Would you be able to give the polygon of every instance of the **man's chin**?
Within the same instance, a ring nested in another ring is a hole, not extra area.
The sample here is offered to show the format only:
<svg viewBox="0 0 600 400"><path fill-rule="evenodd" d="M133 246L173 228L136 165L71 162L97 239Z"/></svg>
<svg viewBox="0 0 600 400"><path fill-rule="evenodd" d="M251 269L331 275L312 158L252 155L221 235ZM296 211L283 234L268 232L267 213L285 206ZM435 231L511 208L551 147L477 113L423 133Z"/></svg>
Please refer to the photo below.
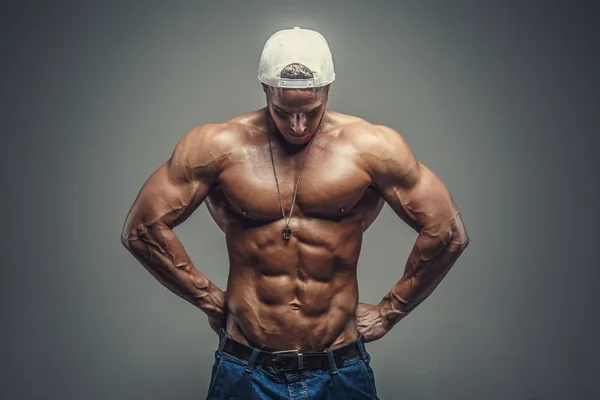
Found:
<svg viewBox="0 0 600 400"><path fill-rule="evenodd" d="M284 134L283 136L286 141L292 144L305 144L309 142L311 137L312 136L310 132L307 132L307 133L300 135L293 134L289 133Z"/></svg>

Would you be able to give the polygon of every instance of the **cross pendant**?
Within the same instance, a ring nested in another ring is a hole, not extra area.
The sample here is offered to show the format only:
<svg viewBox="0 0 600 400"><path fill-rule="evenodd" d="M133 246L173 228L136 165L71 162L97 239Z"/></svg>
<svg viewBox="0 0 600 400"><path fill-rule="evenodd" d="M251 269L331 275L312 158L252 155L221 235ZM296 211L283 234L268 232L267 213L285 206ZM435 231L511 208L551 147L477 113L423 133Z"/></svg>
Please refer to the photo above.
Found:
<svg viewBox="0 0 600 400"><path fill-rule="evenodd" d="M285 240L289 240L291 237L291 230L287 224L286 225L282 231L283 235L283 237Z"/></svg>

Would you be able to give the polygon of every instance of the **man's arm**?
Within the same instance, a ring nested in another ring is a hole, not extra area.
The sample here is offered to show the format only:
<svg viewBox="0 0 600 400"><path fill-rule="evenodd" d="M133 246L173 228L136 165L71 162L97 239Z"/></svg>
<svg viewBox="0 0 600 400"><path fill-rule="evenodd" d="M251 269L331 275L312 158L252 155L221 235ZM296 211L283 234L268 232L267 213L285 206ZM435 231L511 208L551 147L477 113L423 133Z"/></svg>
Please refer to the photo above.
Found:
<svg viewBox="0 0 600 400"><path fill-rule="evenodd" d="M370 155L366 156L371 169L373 184L384 199L401 219L418 232L418 236L406 263L403 275L397 283L376 307L379 317L370 321L371 328L366 330L365 336L371 335L371 341L381 337L432 293L454 264L469 243L469 238L464 226L459 212L443 182L426 166L417 161L405 140L396 132L386 127L376 126L374 139L370 145Z"/></svg>
<svg viewBox="0 0 600 400"><path fill-rule="evenodd" d="M121 236L121 242L150 273L162 284L174 293L199 308L207 314L212 328L217 331L223 322L225 311L224 293L196 269L181 243L173 231L176 226L184 222L205 199L216 180L219 160L218 154L215 150L214 139L217 129L213 124L196 128L184 136L177 145L170 159L156 170L144 184L133 204L126 219Z"/></svg>

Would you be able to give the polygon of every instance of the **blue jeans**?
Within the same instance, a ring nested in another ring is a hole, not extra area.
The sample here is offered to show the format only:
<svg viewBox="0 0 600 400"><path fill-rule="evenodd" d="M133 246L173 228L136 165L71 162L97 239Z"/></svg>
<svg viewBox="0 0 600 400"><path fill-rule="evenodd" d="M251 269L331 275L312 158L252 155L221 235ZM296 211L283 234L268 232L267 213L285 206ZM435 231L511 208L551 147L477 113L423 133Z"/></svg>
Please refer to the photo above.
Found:
<svg viewBox="0 0 600 400"><path fill-rule="evenodd" d="M212 371L207 400L219 399L226 400L273 400L277 399L296 400L349 400L378 399L376 391L373 371L370 366L370 356L366 351L362 337L357 338L361 354L345 360L343 365L337 368L334 363L331 368L326 370L300 371L287 372L275 371L273 367L259 365L224 352L223 347L226 340L234 340L225 333L222 337L219 348L215 353L215 361Z"/></svg>

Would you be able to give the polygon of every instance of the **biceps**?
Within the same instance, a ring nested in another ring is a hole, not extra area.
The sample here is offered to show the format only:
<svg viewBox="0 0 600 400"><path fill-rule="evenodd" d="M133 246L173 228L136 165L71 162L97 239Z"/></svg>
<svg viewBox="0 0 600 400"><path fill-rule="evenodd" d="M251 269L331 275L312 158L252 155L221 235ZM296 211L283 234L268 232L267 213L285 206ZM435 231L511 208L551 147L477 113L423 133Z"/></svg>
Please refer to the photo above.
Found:
<svg viewBox="0 0 600 400"><path fill-rule="evenodd" d="M391 184L384 193L384 198L397 215L414 229L421 232L426 231L439 233L443 231L447 231L455 219L459 217L459 212L449 192L443 182L428 168L420 162L415 172L416 175L411 185L406 187L399 183Z"/></svg>
<svg viewBox="0 0 600 400"><path fill-rule="evenodd" d="M136 230L145 228L159 224L172 228L184 222L198 206L202 203L209 191L209 185L199 180L191 180L178 176L171 171L168 161L157 169L144 184L132 206L127 218L124 231L131 233Z"/></svg>

